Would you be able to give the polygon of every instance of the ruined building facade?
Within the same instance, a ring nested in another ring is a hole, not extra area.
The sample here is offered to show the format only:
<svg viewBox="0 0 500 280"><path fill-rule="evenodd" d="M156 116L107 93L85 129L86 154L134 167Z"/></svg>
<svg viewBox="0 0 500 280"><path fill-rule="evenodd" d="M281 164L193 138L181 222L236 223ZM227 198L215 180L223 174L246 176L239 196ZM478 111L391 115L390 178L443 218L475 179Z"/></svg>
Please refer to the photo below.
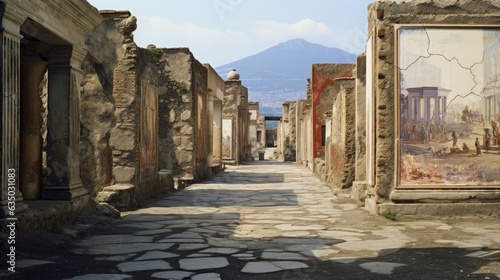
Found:
<svg viewBox="0 0 500 280"><path fill-rule="evenodd" d="M36 210L36 201L43 200L65 201L58 204L60 211L70 214L85 210L88 206L91 198L80 177L81 167L79 158L80 150L80 99L82 71L82 64L88 53L84 48L87 34L103 20L96 9L84 1L15 1L8 0L0 2L1 38L1 82L2 100L0 108L2 112L1 143L1 218L12 216L8 201L15 197L15 213L25 217L18 220L18 227L28 227L49 226L64 221L65 216L48 214L34 219L32 212ZM46 106L42 105L42 99L39 87L47 72ZM47 17L47 11L57 11L53 17ZM44 120L45 111L49 112ZM42 218L42 222L33 222Z"/></svg>
<svg viewBox="0 0 500 280"><path fill-rule="evenodd" d="M1 33L3 40L1 47L2 96L1 151L2 184L1 193L2 202L0 221L15 214L18 219L17 229L23 232L42 230L70 220L80 213L91 211L97 204L113 206L119 210L134 209L149 199L205 179L212 174L223 170L223 162L229 158L238 164L251 157L251 145L249 133L250 119L248 91L238 79L223 80L210 65L200 63L187 48L139 48L134 41L133 33L137 28L137 19L127 11L99 11L85 1L6 1L0 2ZM224 154L223 144L224 120L231 119L232 154ZM46 13L59 15L47 19Z"/></svg>
<svg viewBox="0 0 500 280"><path fill-rule="evenodd" d="M284 110L283 121L296 117L297 144L291 148L283 147L283 153L295 148L298 162L307 166L332 187L351 189L351 195L373 213L392 213L396 215L498 215L500 211L500 157L500 146L496 139L500 133L500 99L495 90L499 74L497 56L500 52L500 32L497 15L500 10L499 4L481 0L477 1L444 2L438 1L376 2L369 6L369 28L366 52L358 57L355 65L313 65L306 99L283 103L288 109L294 103L297 111ZM285 143L293 135L286 129L279 142Z"/></svg>
<svg viewBox="0 0 500 280"><path fill-rule="evenodd" d="M244 161L252 158L252 146L249 135L249 127L251 115L249 110L248 89L242 85L239 74L234 68L227 76L225 83L222 122L222 160L224 164L235 165L239 165Z"/></svg>

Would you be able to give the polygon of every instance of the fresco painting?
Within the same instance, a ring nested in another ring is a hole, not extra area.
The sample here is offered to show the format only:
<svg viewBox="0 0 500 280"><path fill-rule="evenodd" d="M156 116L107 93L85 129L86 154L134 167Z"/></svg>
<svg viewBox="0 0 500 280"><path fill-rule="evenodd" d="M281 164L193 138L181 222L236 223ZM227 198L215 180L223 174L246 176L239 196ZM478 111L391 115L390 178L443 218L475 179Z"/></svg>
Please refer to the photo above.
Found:
<svg viewBox="0 0 500 280"><path fill-rule="evenodd" d="M500 28L486 28L403 27L398 30L399 110L399 140L400 163L399 186L413 186L489 187L500 186Z"/></svg>

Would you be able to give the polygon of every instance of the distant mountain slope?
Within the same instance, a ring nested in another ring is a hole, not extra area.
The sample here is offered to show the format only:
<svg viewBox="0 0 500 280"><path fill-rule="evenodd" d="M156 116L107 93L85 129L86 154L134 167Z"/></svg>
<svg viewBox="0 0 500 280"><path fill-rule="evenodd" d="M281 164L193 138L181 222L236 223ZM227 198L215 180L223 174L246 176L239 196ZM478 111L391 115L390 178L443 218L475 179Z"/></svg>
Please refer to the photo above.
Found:
<svg viewBox="0 0 500 280"><path fill-rule="evenodd" d="M311 65L317 63L355 63L356 55L337 48L332 48L317 44L311 43L303 39L292 39L253 55L215 68L219 75L225 79L227 74L232 68L236 68L239 73L244 85L249 88L249 99L252 101L259 101L262 113L268 115L277 115L281 114L281 106L283 101L305 98L305 94L307 83L306 79L311 76Z"/></svg>

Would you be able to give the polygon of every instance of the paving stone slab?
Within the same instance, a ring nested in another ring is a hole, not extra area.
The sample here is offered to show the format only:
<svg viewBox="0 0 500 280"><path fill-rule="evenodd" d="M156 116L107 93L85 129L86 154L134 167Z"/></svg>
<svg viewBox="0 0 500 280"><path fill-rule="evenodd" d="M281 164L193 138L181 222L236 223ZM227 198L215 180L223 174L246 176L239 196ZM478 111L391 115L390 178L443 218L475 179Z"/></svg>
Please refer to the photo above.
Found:
<svg viewBox="0 0 500 280"><path fill-rule="evenodd" d="M178 257L179 255L167 252L161 251L150 251L140 257L136 258L135 260L137 261L148 260L165 259Z"/></svg>
<svg viewBox="0 0 500 280"><path fill-rule="evenodd" d="M180 244L177 249L179 251L185 251L198 250L206 248L211 246L205 244Z"/></svg>
<svg viewBox="0 0 500 280"><path fill-rule="evenodd" d="M84 249L76 249L72 250L73 253L82 255L86 254L93 255L116 255L134 253L157 250L165 250L170 248L175 244L167 243L131 243L129 244L112 244L100 245L96 247L91 247Z"/></svg>
<svg viewBox="0 0 500 280"><path fill-rule="evenodd" d="M158 272L151 275L152 278L164 279L169 280L183 280L188 278L195 274L196 273L191 272L181 271L167 271L163 272Z"/></svg>
<svg viewBox="0 0 500 280"><path fill-rule="evenodd" d="M133 233L133 234L137 236L146 235L158 235L172 232L172 229L158 229L154 230L148 230L140 231Z"/></svg>
<svg viewBox="0 0 500 280"><path fill-rule="evenodd" d="M191 280L221 280L221 278L220 274L214 273L205 273L203 274L199 274L192 277Z"/></svg>
<svg viewBox="0 0 500 280"><path fill-rule="evenodd" d="M216 254L231 255L236 253L240 251L238 249L230 248L210 248L199 252L201 253Z"/></svg>
<svg viewBox="0 0 500 280"><path fill-rule="evenodd" d="M289 253L287 252L281 253L265 252L262 254L262 258L265 259L284 260L306 260L308 259L304 256L300 254L296 253Z"/></svg>
<svg viewBox="0 0 500 280"><path fill-rule="evenodd" d="M192 271L208 269L214 269L221 268L225 267L229 265L229 263L226 258L222 257L210 257L206 258L197 258L183 259L179 260L179 262L180 268L185 270Z"/></svg>
<svg viewBox="0 0 500 280"><path fill-rule="evenodd" d="M159 260L154 260L150 261L138 261L126 262L118 264L117 267L120 271L125 272L145 271L154 270L167 270L172 269L172 268L169 263Z"/></svg>
<svg viewBox="0 0 500 280"><path fill-rule="evenodd" d="M88 237L76 243L77 245L82 246L92 246L108 244L141 243L147 243L153 241L153 237L143 236L120 235L98 235L94 236Z"/></svg>
<svg viewBox="0 0 500 280"><path fill-rule="evenodd" d="M392 274L394 269L403 266L407 266L404 264L397 263L383 262L369 262L361 264L360 263L360 267L373 273L381 274L386 275L390 275Z"/></svg>
<svg viewBox="0 0 500 280"><path fill-rule="evenodd" d="M286 270L291 270L309 268L308 265L301 262L291 261L280 261L272 262L263 261L259 262L248 262L242 270L243 273L255 274L259 274L275 272Z"/></svg>
<svg viewBox="0 0 500 280"><path fill-rule="evenodd" d="M134 276L130 275L120 274L85 274L87 275L78 276L71 278L65 280L111 280L109 279L118 280L123 280L134 279Z"/></svg>
<svg viewBox="0 0 500 280"><path fill-rule="evenodd" d="M28 268L30 267L55 263L51 261L32 259L23 259L16 262L16 266L19 268Z"/></svg>
<svg viewBox="0 0 500 280"><path fill-rule="evenodd" d="M136 254L126 254L124 255L111 256L103 257L98 257L94 258L94 260L99 261L115 261L122 262L128 259L130 259L136 256Z"/></svg>

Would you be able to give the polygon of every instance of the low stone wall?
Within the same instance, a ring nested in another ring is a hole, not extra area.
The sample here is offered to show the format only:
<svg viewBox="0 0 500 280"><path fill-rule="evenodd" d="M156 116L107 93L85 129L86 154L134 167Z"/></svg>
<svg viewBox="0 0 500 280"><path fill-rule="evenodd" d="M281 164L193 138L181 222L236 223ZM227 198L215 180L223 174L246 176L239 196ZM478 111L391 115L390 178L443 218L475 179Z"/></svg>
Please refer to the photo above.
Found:
<svg viewBox="0 0 500 280"><path fill-rule="evenodd" d="M27 211L19 215L16 225L16 229L22 234L28 234L30 233L47 231L57 226L71 223L77 216L92 212L95 204L89 195L85 195L70 201L35 201L27 202L28 206L29 206Z"/></svg>

